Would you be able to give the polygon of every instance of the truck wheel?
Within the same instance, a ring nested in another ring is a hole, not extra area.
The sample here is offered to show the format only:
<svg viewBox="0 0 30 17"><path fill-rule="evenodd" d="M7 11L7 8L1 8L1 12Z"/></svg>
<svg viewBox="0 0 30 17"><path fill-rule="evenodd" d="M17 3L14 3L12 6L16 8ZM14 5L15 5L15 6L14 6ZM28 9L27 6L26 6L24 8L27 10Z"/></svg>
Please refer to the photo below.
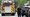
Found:
<svg viewBox="0 0 30 17"><path fill-rule="evenodd" d="M5 13L2 13L2 16L5 16Z"/></svg>

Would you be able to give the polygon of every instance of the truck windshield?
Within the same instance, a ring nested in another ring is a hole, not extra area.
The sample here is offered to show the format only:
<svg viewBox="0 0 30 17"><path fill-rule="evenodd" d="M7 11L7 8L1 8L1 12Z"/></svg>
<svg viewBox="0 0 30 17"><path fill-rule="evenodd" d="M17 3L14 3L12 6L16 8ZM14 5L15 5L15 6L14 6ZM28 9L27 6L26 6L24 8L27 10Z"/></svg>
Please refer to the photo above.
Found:
<svg viewBox="0 0 30 17"><path fill-rule="evenodd" d="M10 3L5 3L2 5L9 6L10 6Z"/></svg>

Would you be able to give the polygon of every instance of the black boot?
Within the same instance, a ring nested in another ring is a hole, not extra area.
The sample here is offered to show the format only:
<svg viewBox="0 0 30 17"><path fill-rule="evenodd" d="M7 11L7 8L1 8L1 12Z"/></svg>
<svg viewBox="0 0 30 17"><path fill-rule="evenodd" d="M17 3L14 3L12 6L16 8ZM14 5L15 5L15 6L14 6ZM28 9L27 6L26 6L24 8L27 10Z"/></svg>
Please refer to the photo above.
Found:
<svg viewBox="0 0 30 17"><path fill-rule="evenodd" d="M28 17L28 15L25 16Z"/></svg>

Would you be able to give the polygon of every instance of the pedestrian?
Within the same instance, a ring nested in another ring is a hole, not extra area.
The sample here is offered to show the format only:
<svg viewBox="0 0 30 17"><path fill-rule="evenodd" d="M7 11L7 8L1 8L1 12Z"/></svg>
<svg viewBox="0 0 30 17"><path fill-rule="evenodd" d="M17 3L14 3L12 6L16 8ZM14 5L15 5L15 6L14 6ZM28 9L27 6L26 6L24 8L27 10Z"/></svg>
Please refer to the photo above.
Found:
<svg viewBox="0 0 30 17"><path fill-rule="evenodd" d="M24 14L25 10L22 10L22 17L26 14L25 13Z"/></svg>
<svg viewBox="0 0 30 17"><path fill-rule="evenodd" d="M25 15L27 17L28 17L28 7L27 7L23 9L25 9L26 10L22 10L22 17Z"/></svg>
<svg viewBox="0 0 30 17"><path fill-rule="evenodd" d="M17 11L18 17L21 17L21 8L17 8L18 12Z"/></svg>

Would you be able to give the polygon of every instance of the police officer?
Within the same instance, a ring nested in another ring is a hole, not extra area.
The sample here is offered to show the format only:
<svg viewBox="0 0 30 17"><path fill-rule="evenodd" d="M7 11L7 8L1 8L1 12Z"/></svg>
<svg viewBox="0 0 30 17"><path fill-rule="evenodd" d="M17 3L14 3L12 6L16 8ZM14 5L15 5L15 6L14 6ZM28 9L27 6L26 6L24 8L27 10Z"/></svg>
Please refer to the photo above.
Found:
<svg viewBox="0 0 30 17"><path fill-rule="evenodd" d="M16 13L18 13L18 17L21 17L21 8L17 8L18 12Z"/></svg>
<svg viewBox="0 0 30 17"><path fill-rule="evenodd" d="M28 17L28 12L27 14L28 10L29 9L23 8L26 10L22 10L22 17L25 15L27 17ZM27 6L27 8L28 8L28 7Z"/></svg>
<svg viewBox="0 0 30 17"><path fill-rule="evenodd" d="M26 14L25 13L24 14L25 10L22 10L22 17Z"/></svg>

